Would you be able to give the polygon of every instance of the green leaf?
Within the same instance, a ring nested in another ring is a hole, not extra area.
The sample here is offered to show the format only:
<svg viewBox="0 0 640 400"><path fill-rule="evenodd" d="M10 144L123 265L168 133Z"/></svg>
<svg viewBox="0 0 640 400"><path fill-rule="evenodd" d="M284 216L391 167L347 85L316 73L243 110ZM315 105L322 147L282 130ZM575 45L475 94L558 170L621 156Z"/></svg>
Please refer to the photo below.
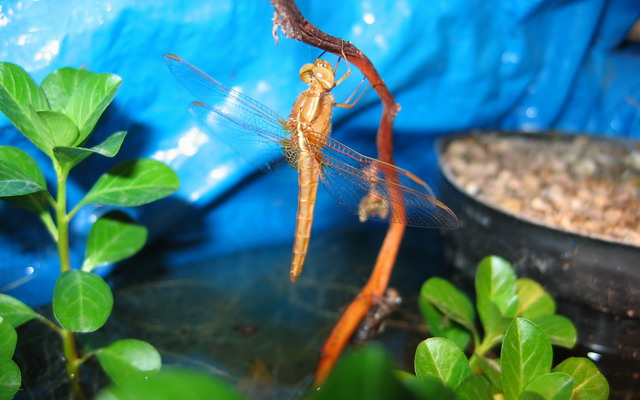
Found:
<svg viewBox="0 0 640 400"><path fill-rule="evenodd" d="M137 159L124 162L112 168L102 175L80 204L95 204L125 206L137 206L152 202L174 193L179 187L178 177L172 169L159 161L148 159Z"/></svg>
<svg viewBox="0 0 640 400"><path fill-rule="evenodd" d="M418 378L412 373L405 371L394 370L394 374L413 394L412 399L429 400L435 399L442 400L459 400L453 391L449 388L439 379L434 377L426 376Z"/></svg>
<svg viewBox="0 0 640 400"><path fill-rule="evenodd" d="M519 400L570 400L572 395L573 382L573 378L566 374L554 372L542 375L530 382L525 388L523 393L519 398Z"/></svg>
<svg viewBox="0 0 640 400"><path fill-rule="evenodd" d="M434 337L421 342L418 346L415 355L414 365L417 378L428 377L434 377L440 380L447 386L454 389L465 379L471 374L471 370L467 358L457 345L448 339L439 337Z"/></svg>
<svg viewBox="0 0 640 400"><path fill-rule="evenodd" d="M518 307L518 300L516 292L516 275L510 263L502 258L495 256L488 256L481 260L477 268L475 283L477 297L484 300L493 302L499 309L503 317L510 318L515 317Z"/></svg>
<svg viewBox="0 0 640 400"><path fill-rule="evenodd" d="M107 320L111 312L113 304L113 296L109 287L99 275L77 270L70 270L63 273L58 279L54 288L53 307L54 314L60 323L65 329L75 332L91 332L100 328Z"/></svg>
<svg viewBox="0 0 640 400"><path fill-rule="evenodd" d="M589 359L572 357L565 360L552 370L558 372L564 373L572 377L574 381L572 396L573 399L588 400L606 400L609 396L609 386L605 377L601 374L597 368Z"/></svg>
<svg viewBox="0 0 640 400"><path fill-rule="evenodd" d="M11 359L0 361L0 400L11 400L20 388L21 384L21 375L19 367Z"/></svg>
<svg viewBox="0 0 640 400"><path fill-rule="evenodd" d="M36 113L42 120L46 129L41 132L41 135L47 146L46 153L53 156L53 148L57 146L69 146L74 144L78 137L78 129L70 118L59 112L46 110L48 111L40 111Z"/></svg>
<svg viewBox="0 0 640 400"><path fill-rule="evenodd" d="M455 392L459 400L493 400L493 396L490 382L483 375L471 375L461 382Z"/></svg>
<svg viewBox="0 0 640 400"><path fill-rule="evenodd" d="M5 294L0 294L0 316L4 318L7 321L15 328L33 319L39 319L43 318L42 316L20 301L13 297Z"/></svg>
<svg viewBox="0 0 640 400"><path fill-rule="evenodd" d="M393 373L392 363L388 355L380 347L369 345L362 349L346 355L338 364L315 397L316 400L329 399L375 399L410 398L410 392Z"/></svg>
<svg viewBox="0 0 640 400"><path fill-rule="evenodd" d="M124 339L113 343L106 347L99 349L97 353L97 357L103 369L115 383L121 386L134 385L154 375L161 367L161 357L157 350L150 344L144 341L133 339Z"/></svg>
<svg viewBox="0 0 640 400"><path fill-rule="evenodd" d="M491 358L480 356L476 356L475 360L491 383L493 385L500 390L502 390L502 382L501 369L500 365L497 360Z"/></svg>
<svg viewBox="0 0 640 400"><path fill-rule="evenodd" d="M35 160L26 152L18 148L10 146L0 146L0 197L24 195L44 190L46 190L46 182L44 176Z"/></svg>
<svg viewBox="0 0 640 400"><path fill-rule="evenodd" d="M518 298L516 292L516 276L514 271L510 264L505 260L496 256L491 256L483 258L478 266L475 279L475 286L477 298L477 307L480 318L487 337L497 337L501 336L513 317L516 315L518 308Z"/></svg>
<svg viewBox="0 0 640 400"><path fill-rule="evenodd" d="M95 400L144 400L148 399L159 400L187 399L192 400L240 400L244 399L230 384L217 377L208 375L202 371L180 367L163 368L157 375L136 385L130 385L125 387L112 385L97 396Z"/></svg>
<svg viewBox="0 0 640 400"><path fill-rule="evenodd" d="M403 380L403 384L413 393L413 397L402 397L402 399L414 399L412 398L423 400L458 400L458 399L453 391L442 383L439 379L432 377L424 377L417 379L414 375L414 379L410 380Z"/></svg>
<svg viewBox="0 0 640 400"><path fill-rule="evenodd" d="M471 341L471 333L459 324L447 317L425 298L421 296L419 299L419 306L433 336L438 336L447 338L453 341L463 352Z"/></svg>
<svg viewBox="0 0 640 400"><path fill-rule="evenodd" d="M42 83L42 87L53 110L66 114L78 128L79 134L77 138L71 145L75 146L84 142L91 132L104 111L114 98L121 83L121 78L112 74L99 74L84 70L69 68L62 68L49 75Z"/></svg>
<svg viewBox="0 0 640 400"><path fill-rule="evenodd" d="M511 323L513 319L511 318L506 318L502 317L500 312L496 305L492 302L483 302L480 306L479 302L479 313L482 317L485 336L483 342L488 343L487 350L492 348L501 343L507 328Z"/></svg>
<svg viewBox="0 0 640 400"><path fill-rule="evenodd" d="M0 362L9 359L13 356L17 342L17 334L14 327L10 323L9 321L1 317L0 318Z"/></svg>
<svg viewBox="0 0 640 400"><path fill-rule="evenodd" d="M47 129L41 118L37 115L36 111L49 110L49 106L45 97L44 93L32 79L25 70L15 64L4 62L0 62L0 110L15 126L22 133L40 149L47 152L48 145L45 140L41 135Z"/></svg>
<svg viewBox="0 0 640 400"><path fill-rule="evenodd" d="M475 313L473 305L466 295L447 280L438 277L434 277L429 279L423 284L420 295L420 299L424 299L433 305L446 316L457 322L473 333L475 330Z"/></svg>
<svg viewBox="0 0 640 400"><path fill-rule="evenodd" d="M555 314L538 318L533 321L538 326L551 342L551 344L561 346L567 348L572 348L577 343L577 331L574 324L570 320L563 316Z"/></svg>
<svg viewBox="0 0 640 400"><path fill-rule="evenodd" d="M517 293L519 299L517 315L523 318L534 320L540 317L551 315L555 313L556 309L556 305L553 299L544 289L540 284L533 280L525 278L521 278L516 281Z"/></svg>
<svg viewBox="0 0 640 400"><path fill-rule="evenodd" d="M114 157L119 151L123 141L127 133L126 131L117 131L100 144L91 148L71 147L60 146L53 149L53 154L60 164L68 171L90 155L93 154L99 154L106 157Z"/></svg>
<svg viewBox="0 0 640 400"><path fill-rule="evenodd" d="M112 211L98 218L91 228L88 239L85 260L82 267L83 270L88 272L99 266L119 261L131 256L138 252L145 244L147 237L147 229L141 225L135 224L131 218L122 212L116 211Z"/></svg>
<svg viewBox="0 0 640 400"><path fill-rule="evenodd" d="M518 398L527 384L538 377L550 371L553 356L551 344L539 327L530 321L522 318L515 318L507 330L502 346L501 356L502 385L504 392L505 400L514 400Z"/></svg>
<svg viewBox="0 0 640 400"><path fill-rule="evenodd" d="M24 195L16 196L3 197L0 199L8 203L18 207L22 208L40 215L47 212L47 208L48 202L43 190L38 192L32 193Z"/></svg>

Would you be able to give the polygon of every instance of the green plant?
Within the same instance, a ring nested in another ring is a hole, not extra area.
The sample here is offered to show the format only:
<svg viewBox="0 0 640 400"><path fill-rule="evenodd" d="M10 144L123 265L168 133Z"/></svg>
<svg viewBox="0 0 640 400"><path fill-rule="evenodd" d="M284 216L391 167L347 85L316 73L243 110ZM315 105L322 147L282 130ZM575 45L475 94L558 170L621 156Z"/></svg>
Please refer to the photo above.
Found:
<svg viewBox="0 0 640 400"><path fill-rule="evenodd" d="M394 371L390 358L379 348L369 345L344 357L322 387L310 396L315 400L324 399L344 400L357 398L378 399L397 398L423 400L484 400L505 399L534 400L607 399L609 391L608 383L591 361L585 358L567 358L552 369L552 344L570 348L576 343L576 330L569 320L555 313L555 302L535 280L517 279L510 263L498 257L487 257L480 262L476 275L476 307L464 293L442 278L431 278L423 285L419 304L431 330L437 336L425 340L418 345L414 361L415 375L404 371ZM476 328L476 308L484 332L484 337ZM467 358L464 351L472 341L474 345L471 357ZM492 353L499 348L499 358Z"/></svg>
<svg viewBox="0 0 640 400"><path fill-rule="evenodd" d="M148 380L139 381L131 385L112 385L106 388L99 393L95 400L143 400L147 399L162 400L186 399L193 400L240 400L244 399L233 386L219 378L202 371L184 367L169 366L164 368Z"/></svg>
<svg viewBox="0 0 640 400"><path fill-rule="evenodd" d="M491 256L483 259L478 266L475 279L476 307L464 293L442 278L430 278L422 287L419 305L431 330L436 337L428 339L419 344L415 357L415 371L418 378L437 378L462 399L493 399L496 394L502 395L505 400L520 399L607 399L609 391L608 383L591 361L585 358L568 358L552 369L552 345L570 348L575 345L577 335L573 323L566 318L557 314L554 300L538 283L529 279L517 279L512 266L502 258ZM468 360L464 352L471 340L473 344L473 352ZM484 335L476 327L476 308ZM492 353L500 346L499 358Z"/></svg>
<svg viewBox="0 0 640 400"><path fill-rule="evenodd" d="M147 236L146 228L133 222L125 213L115 210L106 213L97 219L90 230L84 260L80 269L71 269L69 240L69 222L81 207L88 204L127 207L143 205L169 195L179 188L178 178L171 168L155 160L141 159L126 161L106 171L95 183L84 197L68 211L67 180L72 169L92 153L112 158L118 153L127 132L116 132L94 147L83 147L103 112L112 101L122 80L114 74L98 74L79 69L65 68L52 72L39 87L22 68L10 63L0 63L0 109L24 136L49 157L56 178L55 191L50 192L43 173L34 159L26 152L16 147L0 146L0 197L10 203L36 213L57 245L61 274L56 282L52 302L56 322L50 320L11 296L0 294L0 399L11 399L21 385L20 371L11 358L16 344L16 328L32 319L42 322L60 335L71 391L78 400L85 397L80 382L80 367L90 356L96 356L104 371L118 384L149 376L160 368L160 355L150 344L137 340L127 339L78 355L75 333L95 331L104 325L112 310L113 296L109 287L102 278L91 272L97 267L132 256L143 247Z"/></svg>

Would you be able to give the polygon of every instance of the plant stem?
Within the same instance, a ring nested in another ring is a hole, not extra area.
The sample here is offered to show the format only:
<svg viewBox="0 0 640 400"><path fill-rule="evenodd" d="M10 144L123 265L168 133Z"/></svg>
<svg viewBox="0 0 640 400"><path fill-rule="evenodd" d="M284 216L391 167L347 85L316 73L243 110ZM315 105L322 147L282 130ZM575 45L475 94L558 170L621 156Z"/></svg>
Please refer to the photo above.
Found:
<svg viewBox="0 0 640 400"><path fill-rule="evenodd" d="M42 316L39 318L40 322L41 322L46 325L57 333L62 336L62 328L61 328L57 325L51 321L47 318L43 316Z"/></svg>
<svg viewBox="0 0 640 400"><path fill-rule="evenodd" d="M66 212L67 207L66 190L66 183L69 172L61 168L54 160L54 166L57 176L57 197L55 203L55 208L57 227L57 245L60 262L60 268L62 273L71 269L69 244L69 233L68 229L69 217ZM73 395L76 400L84 400L86 397L80 385L79 362L76 345L76 340L73 332L63 328L60 331L63 344L63 350L66 363L67 376Z"/></svg>
<svg viewBox="0 0 640 400"><path fill-rule="evenodd" d="M58 178L56 206L55 208L58 233L57 245L60 261L60 267L62 273L71 269L69 250L68 225L68 217L66 213L66 184L67 174L58 167L56 165L56 170Z"/></svg>
<svg viewBox="0 0 640 400"><path fill-rule="evenodd" d="M86 397L80 385L80 381L79 366L80 364L76 349L76 341L73 332L63 329L60 332L63 343L64 355L66 363L67 378L68 378L74 398L78 400L84 400Z"/></svg>
<svg viewBox="0 0 640 400"><path fill-rule="evenodd" d="M469 363L473 369L478 368L485 370L479 363L479 358L484 358L486 354L498 344L502 341L504 335L495 335L491 337L485 337L479 344L475 344L474 351L472 355L469 360ZM474 342L478 341L474 337Z"/></svg>
<svg viewBox="0 0 640 400"><path fill-rule="evenodd" d="M58 231L54 221L53 220L51 214L46 210L44 210L39 213L39 216L44 225L51 235L53 239L57 242L58 240Z"/></svg>

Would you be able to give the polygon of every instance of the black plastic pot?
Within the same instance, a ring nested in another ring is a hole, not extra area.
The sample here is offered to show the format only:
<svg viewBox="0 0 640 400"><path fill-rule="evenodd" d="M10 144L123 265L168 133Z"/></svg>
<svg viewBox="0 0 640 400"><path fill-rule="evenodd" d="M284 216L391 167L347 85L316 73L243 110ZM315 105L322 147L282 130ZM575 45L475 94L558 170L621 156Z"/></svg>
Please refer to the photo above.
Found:
<svg viewBox="0 0 640 400"><path fill-rule="evenodd" d="M478 261L487 255L499 255L513 263L519 277L529 277L541 283L556 299L559 313L567 316L575 323L579 333L579 346L574 351L590 357L606 375L611 385L613 398L625 398L630 393L637 393L640 368L640 247L584 236L530 221L492 206L468 194L456 184L451 172L443 162L442 155L451 142L466 135L448 136L438 142L438 158L441 174L440 198L460 219L460 229L444 231L445 260L454 268L454 274L469 286L472 281ZM543 133L525 134L543 140L549 140L553 135ZM524 135L516 132L504 132L503 135ZM599 138L594 140L615 140Z"/></svg>
<svg viewBox="0 0 640 400"><path fill-rule="evenodd" d="M513 262L520 276L526 276L541 282L556 298L584 305L599 311L633 317L640 318L640 247L580 235L556 228L535 223L494 207L466 193L457 185L450 171L439 156L440 167L444 177L441 198L460 218L461 229L448 231L448 244L449 256L456 268L472 277L477 260L489 254L497 254ZM438 151L440 157L449 144L460 136L453 136L440 141ZM552 135L544 134L534 134L541 140ZM505 133L505 135L518 135L518 133Z"/></svg>

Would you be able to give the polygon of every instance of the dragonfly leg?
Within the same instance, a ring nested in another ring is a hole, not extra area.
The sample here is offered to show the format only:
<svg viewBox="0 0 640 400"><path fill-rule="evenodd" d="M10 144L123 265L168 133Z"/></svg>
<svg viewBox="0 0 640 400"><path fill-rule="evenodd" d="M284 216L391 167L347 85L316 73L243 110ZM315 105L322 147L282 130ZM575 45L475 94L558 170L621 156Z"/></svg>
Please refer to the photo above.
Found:
<svg viewBox="0 0 640 400"><path fill-rule="evenodd" d="M344 51L342 51L342 57L339 57L334 68L334 72L337 72L339 65L341 59L343 58L345 61L347 66L347 70L345 74L335 82L334 87L340 85L351 73L350 64L347 59L345 53L344 55Z"/></svg>
<svg viewBox="0 0 640 400"><path fill-rule="evenodd" d="M363 78L362 80L357 86L344 103L336 103L335 102L334 107L346 108L348 109L354 107L359 101L363 96L366 91L368 90L371 85L369 84L365 87L355 100L351 101L353 97L358 91L362 84L365 80L367 78Z"/></svg>
<svg viewBox="0 0 640 400"><path fill-rule="evenodd" d="M345 102L341 103L335 103L333 107L347 108L351 108L355 106L371 85L367 85L364 90L360 93L356 99L352 103L351 101L358 91L362 84L366 78L363 77L362 81L360 82L354 90L349 96ZM347 72L340 78L335 82L334 87L340 85L351 73L350 64L347 59L343 51L342 53L342 57L339 58L334 68L334 71L337 71L339 64L341 58L344 58L347 66Z"/></svg>

